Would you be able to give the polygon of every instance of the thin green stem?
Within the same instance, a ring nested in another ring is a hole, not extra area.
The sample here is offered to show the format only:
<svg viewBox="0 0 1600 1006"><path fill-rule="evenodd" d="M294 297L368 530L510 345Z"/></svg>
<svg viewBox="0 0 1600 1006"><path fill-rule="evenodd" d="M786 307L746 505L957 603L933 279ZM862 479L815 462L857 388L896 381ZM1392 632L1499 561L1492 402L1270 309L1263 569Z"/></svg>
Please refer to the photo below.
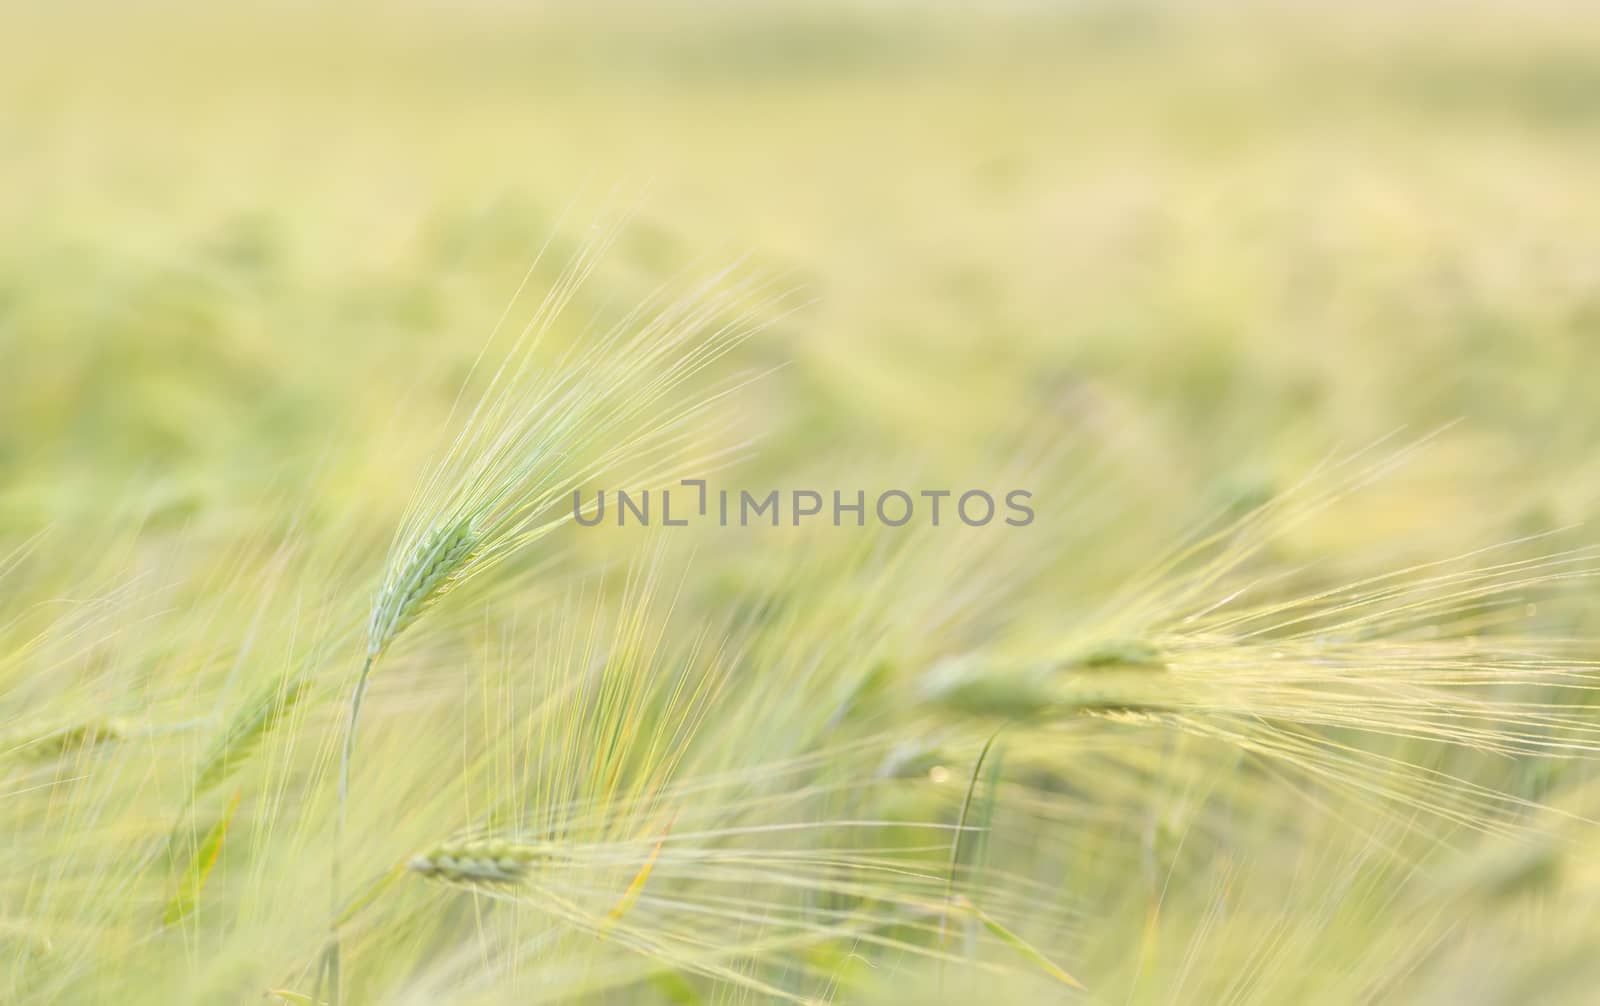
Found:
<svg viewBox="0 0 1600 1006"><path fill-rule="evenodd" d="M351 766L361 705L368 686L370 675L378 655L370 651L363 665L353 692L341 750L336 805L336 830L333 849L330 884L331 904L328 942L321 961L314 1000L319 1000L323 984L326 979L330 1006L338 1006L340 999L340 947L338 930L341 911L341 864Z"/></svg>
<svg viewBox="0 0 1600 1006"><path fill-rule="evenodd" d="M983 746L973 768L971 777L959 813L956 832L952 842L950 869L948 874L946 896L948 901L953 895L965 828L981 771L993 745L1009 724L1001 726L992 733Z"/></svg>
<svg viewBox="0 0 1600 1006"><path fill-rule="evenodd" d="M993 745L1009 724L1003 724L989 736L976 759L965 795L959 812L956 830L952 842L950 862L946 888L946 910L940 916L940 945L946 940L946 928L948 921L948 906L954 903L954 892L966 824L981 771ZM939 982L943 984L943 964L941 960Z"/></svg>

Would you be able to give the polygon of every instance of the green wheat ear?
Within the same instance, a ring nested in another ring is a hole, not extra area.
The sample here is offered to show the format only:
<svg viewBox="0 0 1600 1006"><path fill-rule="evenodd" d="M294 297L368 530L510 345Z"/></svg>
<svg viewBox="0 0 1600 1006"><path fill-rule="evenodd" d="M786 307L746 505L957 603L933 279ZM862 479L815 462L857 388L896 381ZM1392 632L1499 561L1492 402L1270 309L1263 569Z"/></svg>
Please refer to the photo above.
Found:
<svg viewBox="0 0 1600 1006"><path fill-rule="evenodd" d="M1154 644L1141 640L1129 639L1108 641L1089 647L1068 659L1067 667L1078 669L1102 669L1131 668L1155 670L1166 669L1166 663L1160 650Z"/></svg>
<svg viewBox="0 0 1600 1006"><path fill-rule="evenodd" d="M1120 660L1093 664L1105 673L1069 677L1058 674L1049 666L1012 667L975 653L942 661L929 670L921 683L918 696L923 703L959 715L1033 722L1081 714L1130 714L1168 711L1174 706L1170 695L1166 694L1164 676L1148 673L1165 669L1163 664L1131 663Z"/></svg>
<svg viewBox="0 0 1600 1006"><path fill-rule="evenodd" d="M48 760L67 756L127 739L133 733L129 722L119 717L98 717L56 728L36 736L7 739L4 743L7 753L14 753L20 757L32 760Z"/></svg>
<svg viewBox="0 0 1600 1006"><path fill-rule="evenodd" d="M248 759L266 735L272 732L309 690L310 680L303 676L298 676L281 685L275 683L263 691L251 702L241 708L209 753L196 775L193 792L195 796L205 793L223 781Z"/></svg>
<svg viewBox="0 0 1600 1006"><path fill-rule="evenodd" d="M545 854L541 848L502 840L481 840L477 841L442 843L412 859L409 866L412 871L430 879L459 884L514 884L525 878L534 863Z"/></svg>
<svg viewBox="0 0 1600 1006"><path fill-rule="evenodd" d="M973 716L1026 720L1048 716L1055 710L1057 703L1056 689L1048 676L1037 671L1021 671L997 667L981 656L973 654L941 661L928 671L919 688L921 701L948 711Z"/></svg>
<svg viewBox="0 0 1600 1006"><path fill-rule="evenodd" d="M376 601L369 627L368 654L373 657L383 652L394 639L459 582L477 551L479 541L468 519L439 527L421 541L398 567L398 573L390 578Z"/></svg>

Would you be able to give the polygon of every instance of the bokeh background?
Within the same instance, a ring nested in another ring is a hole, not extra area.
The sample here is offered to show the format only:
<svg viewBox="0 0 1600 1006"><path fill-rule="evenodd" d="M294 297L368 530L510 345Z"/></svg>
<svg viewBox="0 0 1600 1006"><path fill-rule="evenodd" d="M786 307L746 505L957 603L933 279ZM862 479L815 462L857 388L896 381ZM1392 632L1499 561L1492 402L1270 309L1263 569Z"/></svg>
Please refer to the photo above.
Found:
<svg viewBox="0 0 1600 1006"><path fill-rule="evenodd" d="M1488 497L1476 517L1497 524L1582 517L1596 499L1589 450L1596 437L1597 207L1589 186L1600 138L1600 21L1579 4L1193 6L1141 4L514 5L473 3L321 9L308 4L215 10L206 5L10 5L0 88L0 332L5 341L0 450L8 523L90 506L158 473L171 504L253 491L314 463L333 429L353 438L386 400L444 407L534 254L553 233L576 242L609 192L637 210L622 246L604 265L596 294L625 298L692 263L743 254L803 285L814 305L758 349L784 364L766 455L848 440L866 453L936 442L981 448L1002 429L1139 427L1168 493L1201 495L1298 467L1332 446L1457 421L1454 474Z"/></svg>

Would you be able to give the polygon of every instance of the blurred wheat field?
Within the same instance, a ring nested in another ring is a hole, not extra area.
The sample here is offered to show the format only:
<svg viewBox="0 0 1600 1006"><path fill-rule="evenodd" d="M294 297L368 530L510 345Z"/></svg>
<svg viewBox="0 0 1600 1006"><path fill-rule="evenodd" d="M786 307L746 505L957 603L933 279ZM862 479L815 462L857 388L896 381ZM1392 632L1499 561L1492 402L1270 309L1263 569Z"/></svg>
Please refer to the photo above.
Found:
<svg viewBox="0 0 1600 1006"><path fill-rule="evenodd" d="M0 1001L26 1003L1052 1003L1587 1003L1595 986L1600 649L1596 367L1600 367L1600 19L1579 4L1503 2L1462 6L784 4L149 7L12 5L0 17ZM1029 490L1035 517L1026 525L867 521L589 528L569 519L571 493L676 485L684 477L750 491Z"/></svg>

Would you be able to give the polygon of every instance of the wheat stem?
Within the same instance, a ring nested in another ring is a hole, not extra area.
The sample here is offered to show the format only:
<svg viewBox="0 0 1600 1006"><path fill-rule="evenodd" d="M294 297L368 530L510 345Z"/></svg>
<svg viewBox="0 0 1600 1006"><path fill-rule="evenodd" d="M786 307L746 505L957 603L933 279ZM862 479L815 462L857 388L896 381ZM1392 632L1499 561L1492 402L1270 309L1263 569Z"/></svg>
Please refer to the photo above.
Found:
<svg viewBox="0 0 1600 1006"><path fill-rule="evenodd" d="M329 940L318 981L318 996L325 975L328 982L329 1002L335 1006L339 1001L340 958L338 929L340 912L341 862L350 774L360 710L377 654L369 651L360 672L352 696L341 749L335 816L336 831L333 848L330 885L331 903Z"/></svg>

